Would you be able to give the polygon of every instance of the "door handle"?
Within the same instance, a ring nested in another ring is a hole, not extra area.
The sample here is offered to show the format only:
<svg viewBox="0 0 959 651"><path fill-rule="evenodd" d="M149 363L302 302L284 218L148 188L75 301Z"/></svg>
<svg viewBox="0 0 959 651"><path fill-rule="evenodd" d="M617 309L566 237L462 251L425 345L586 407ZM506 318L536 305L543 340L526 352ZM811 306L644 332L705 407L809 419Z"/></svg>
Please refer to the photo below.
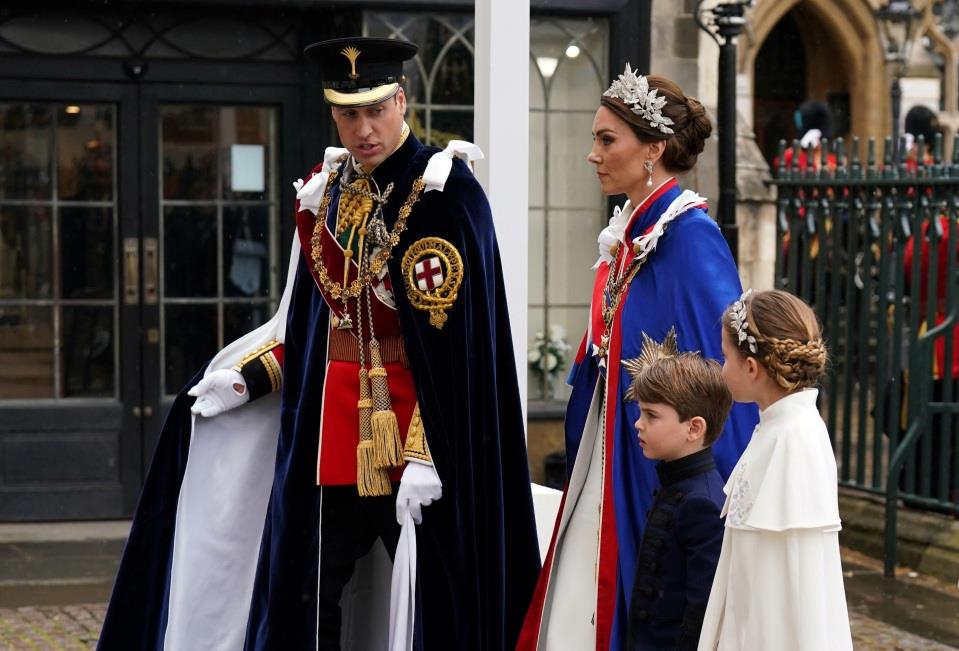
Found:
<svg viewBox="0 0 959 651"><path fill-rule="evenodd" d="M132 237L128 237L123 239L124 281L124 303L127 305L138 305L140 293L139 286L139 243L138 238Z"/></svg>
<svg viewBox="0 0 959 651"><path fill-rule="evenodd" d="M158 273L158 242L157 238L144 238L143 242L144 248L144 302L149 305L156 305L158 301L158 289L157 285Z"/></svg>

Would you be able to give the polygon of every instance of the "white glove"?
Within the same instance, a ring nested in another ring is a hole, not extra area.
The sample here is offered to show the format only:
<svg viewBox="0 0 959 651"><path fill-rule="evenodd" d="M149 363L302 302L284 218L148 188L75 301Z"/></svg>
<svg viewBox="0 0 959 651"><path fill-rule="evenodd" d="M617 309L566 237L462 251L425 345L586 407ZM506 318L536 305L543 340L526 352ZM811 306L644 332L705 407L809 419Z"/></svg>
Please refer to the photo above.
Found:
<svg viewBox="0 0 959 651"><path fill-rule="evenodd" d="M411 516L414 522L419 525L422 521L422 507L430 504L442 496L442 483L433 465L415 462L409 462L402 476L396 499L396 514L398 523L402 525L407 514Z"/></svg>
<svg viewBox="0 0 959 651"><path fill-rule="evenodd" d="M817 129L810 129L801 137L800 146L803 149L810 148L814 149L819 146L823 135L821 130Z"/></svg>
<svg viewBox="0 0 959 651"><path fill-rule="evenodd" d="M188 395L198 398L191 408L191 413L209 418L244 404L250 400L245 381L239 372L232 368L216 370L205 377L188 391Z"/></svg>

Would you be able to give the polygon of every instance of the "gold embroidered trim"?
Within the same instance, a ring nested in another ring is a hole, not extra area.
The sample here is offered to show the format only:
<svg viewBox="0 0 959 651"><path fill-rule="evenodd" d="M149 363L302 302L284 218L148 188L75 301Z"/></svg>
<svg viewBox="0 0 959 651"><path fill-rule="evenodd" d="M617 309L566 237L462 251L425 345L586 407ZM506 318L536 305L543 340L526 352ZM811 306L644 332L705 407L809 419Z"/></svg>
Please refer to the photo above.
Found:
<svg viewBox="0 0 959 651"><path fill-rule="evenodd" d="M411 420L403 452L404 459L412 459L432 463L425 436L425 428L422 421L418 402L416 402Z"/></svg>
<svg viewBox="0 0 959 651"><path fill-rule="evenodd" d="M319 208L316 215L313 235L311 239L311 255L318 278L325 292L336 301L359 297L363 288L370 285L372 280L377 277L391 255L393 247L399 242L401 234L405 231L407 219L425 187L422 176L415 180L410 194L399 210L398 218L389 236L388 242L369 262L364 273L353 281L348 286L332 281L323 261L322 234L331 197L330 192L338 176L338 169L333 169L330 173ZM346 157L344 156L338 161L342 164Z"/></svg>
<svg viewBox="0 0 959 651"><path fill-rule="evenodd" d="M374 207L374 196L370 191L371 187L368 179L364 177L358 179L352 184L357 192L342 192L338 205L335 233L338 238L348 228L357 229L364 226ZM344 257L348 259L352 257L352 237L344 251Z"/></svg>
<svg viewBox="0 0 959 651"><path fill-rule="evenodd" d="M282 372L275 358L271 352L267 352L259 357L269 377L271 384L271 391L278 391L281 385Z"/></svg>
<svg viewBox="0 0 959 651"><path fill-rule="evenodd" d="M234 366L234 370L240 371L244 365L252 361L267 352L281 345L277 340L270 340L268 343L253 351L245 356Z"/></svg>

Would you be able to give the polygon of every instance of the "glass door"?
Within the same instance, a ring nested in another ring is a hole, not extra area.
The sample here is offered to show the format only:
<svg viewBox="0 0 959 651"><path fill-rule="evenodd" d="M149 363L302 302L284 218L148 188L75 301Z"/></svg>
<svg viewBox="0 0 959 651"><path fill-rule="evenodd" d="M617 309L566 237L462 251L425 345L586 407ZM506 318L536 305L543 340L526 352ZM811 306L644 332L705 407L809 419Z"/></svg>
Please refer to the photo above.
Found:
<svg viewBox="0 0 959 651"><path fill-rule="evenodd" d="M128 171L136 168L136 148L120 145L120 133L136 129L135 95L122 87L106 85L93 89L67 84L31 86L29 99L0 96L0 414L0 520L118 516L132 504L140 477L140 436L123 437L124 430L136 430L139 424L125 413L124 404L139 404L138 353L123 334L136 331L138 306L124 303L119 244L136 230L137 178Z"/></svg>
<svg viewBox="0 0 959 651"><path fill-rule="evenodd" d="M271 318L279 292L277 246L273 234L278 233L278 206L276 186L276 109L268 106L162 104L159 109L160 155L162 172L159 227L161 260L159 320L161 343L160 386L163 397L173 397L217 350Z"/></svg>
<svg viewBox="0 0 959 651"><path fill-rule="evenodd" d="M282 218L283 212L291 212L292 186L280 181L280 169L293 167L288 154L298 147L294 130L283 136L282 123L295 124L297 95L289 89L262 87L211 87L207 85L156 85L145 86L141 91L141 114L146 125L140 138L144 148L156 155L156 173L143 179L144 211L141 220L144 242L156 248L158 263L158 280L156 300L144 302L142 319L147 334L143 352L144 413L165 414L174 397L220 348L271 318L281 295L292 223ZM163 418L145 420L145 449L153 450Z"/></svg>
<svg viewBox="0 0 959 651"><path fill-rule="evenodd" d="M281 137L281 119L296 124L296 89L175 85L52 84L26 83L18 96L0 96L0 521L118 518L132 513L172 396L225 344L269 319L279 299L288 246L279 246L278 234L292 233L292 188L278 182L278 168L297 168L295 133Z"/></svg>

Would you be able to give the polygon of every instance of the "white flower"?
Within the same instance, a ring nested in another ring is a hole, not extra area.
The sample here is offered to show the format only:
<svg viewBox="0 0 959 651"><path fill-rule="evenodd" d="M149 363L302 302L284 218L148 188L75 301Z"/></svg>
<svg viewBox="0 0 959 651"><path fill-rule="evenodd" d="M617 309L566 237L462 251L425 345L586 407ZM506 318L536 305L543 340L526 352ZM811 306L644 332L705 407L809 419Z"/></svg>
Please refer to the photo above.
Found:
<svg viewBox="0 0 959 651"><path fill-rule="evenodd" d="M565 338L566 332L563 326L556 324L550 324L547 329L549 338L545 337L543 331L537 332L528 352L527 357L529 368L536 373L553 378L557 377L564 369L571 348Z"/></svg>

